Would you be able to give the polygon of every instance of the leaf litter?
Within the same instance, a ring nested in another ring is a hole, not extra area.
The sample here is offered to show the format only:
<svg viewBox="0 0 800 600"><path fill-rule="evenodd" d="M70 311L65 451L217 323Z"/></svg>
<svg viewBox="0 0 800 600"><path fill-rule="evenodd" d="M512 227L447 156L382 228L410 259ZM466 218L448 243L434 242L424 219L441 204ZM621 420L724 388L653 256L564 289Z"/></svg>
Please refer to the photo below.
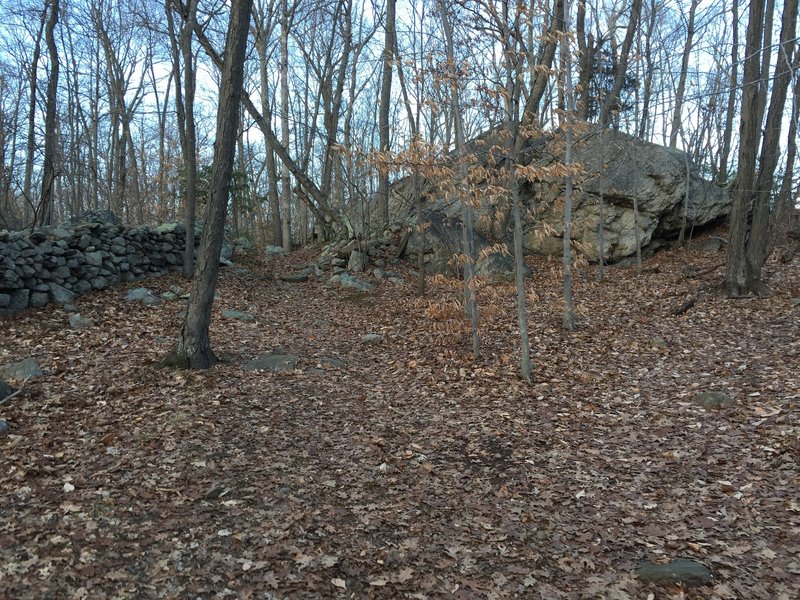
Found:
<svg viewBox="0 0 800 600"><path fill-rule="evenodd" d="M702 285L713 286L715 256L667 250L650 260L638 279L632 268L609 268L602 283L591 268L575 273L580 325L574 332L562 331L558 264L531 258L536 301L529 305L535 381L529 386L517 377L515 294L511 287L481 288L483 358L471 358L468 336L421 308L412 285L381 284L356 302L319 279L298 286L275 277L304 254L222 270L212 326L212 345L224 362L205 372L156 369L180 330L182 304L170 302L154 307L125 302L122 287L80 297L75 304L96 326L72 331L62 310L48 306L0 323L0 363L34 356L46 373L1 409L11 431L0 440L4 468L0 474L0 598L297 598L320 597L395 598L800 598L799 412L800 384L800 315L790 299L800 296L798 264L768 263L771 297L730 301L705 292L680 316L674 311ZM698 560L713 570L714 585L678 591L641 584L634 575L637 564L680 557ZM243 371L242 363L267 352L291 353L300 359L293 372ZM450 304L459 300L459 282L435 280L424 302ZM736 402L713 411L692 403L693 395L703 391L726 392ZM147 281L156 294L187 283L176 274ZM223 308L255 315L250 322L222 318ZM703 282L686 276L685 261L704 274ZM360 342L365 332L384 336L379 345Z"/></svg>

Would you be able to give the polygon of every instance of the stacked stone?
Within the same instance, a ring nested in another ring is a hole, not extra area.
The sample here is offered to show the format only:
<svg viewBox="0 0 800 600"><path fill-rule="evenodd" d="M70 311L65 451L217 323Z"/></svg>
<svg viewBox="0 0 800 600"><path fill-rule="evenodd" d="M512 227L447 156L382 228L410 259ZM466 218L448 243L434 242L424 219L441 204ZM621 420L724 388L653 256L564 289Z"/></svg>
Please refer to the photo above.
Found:
<svg viewBox="0 0 800 600"><path fill-rule="evenodd" d="M7 317L29 307L39 307L51 302L61 304L71 302L76 296L94 289L102 289L123 281L132 281L178 269L182 266L185 240L185 228L179 224L167 224L155 229L148 227L131 228L109 223L87 223L79 225L40 228L31 233L0 231L0 317Z"/></svg>

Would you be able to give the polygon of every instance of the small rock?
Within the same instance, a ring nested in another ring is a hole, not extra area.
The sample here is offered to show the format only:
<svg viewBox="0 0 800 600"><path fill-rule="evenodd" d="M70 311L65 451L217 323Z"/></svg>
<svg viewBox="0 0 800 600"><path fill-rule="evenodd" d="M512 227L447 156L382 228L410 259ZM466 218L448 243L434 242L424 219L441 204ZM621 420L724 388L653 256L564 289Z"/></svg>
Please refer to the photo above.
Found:
<svg viewBox="0 0 800 600"><path fill-rule="evenodd" d="M76 313L69 316L69 324L72 329L85 329L93 326L94 324L92 320L88 318L84 317L78 313Z"/></svg>
<svg viewBox="0 0 800 600"><path fill-rule="evenodd" d="M355 272L363 272L368 264L368 257L366 253L361 252L357 250L353 250L350 255L349 260L347 266L348 270Z"/></svg>
<svg viewBox="0 0 800 600"><path fill-rule="evenodd" d="M375 268L373 271L373 275L375 279L379 280L383 279L385 273L384 273L383 269L379 268Z"/></svg>
<svg viewBox="0 0 800 600"><path fill-rule="evenodd" d="M653 336L650 341L652 347L657 348L667 348L668 346L667 342L662 338L658 336Z"/></svg>
<svg viewBox="0 0 800 600"><path fill-rule="evenodd" d="M146 297L154 295L150 289L142 287L131 290L128 292L125 299L128 301L143 301Z"/></svg>
<svg viewBox="0 0 800 600"><path fill-rule="evenodd" d="M9 429L7 422L4 420L0 419L0 436L4 436L8 433Z"/></svg>
<svg viewBox="0 0 800 600"><path fill-rule="evenodd" d="M23 381L30 378L40 377L44 375L38 363L33 358L29 357L21 361L0 365L0 376L4 379Z"/></svg>
<svg viewBox="0 0 800 600"><path fill-rule="evenodd" d="M298 357L287 354L264 354L249 361L242 366L243 370L248 371L266 370L275 372L280 371L294 371L299 361Z"/></svg>
<svg viewBox="0 0 800 600"><path fill-rule="evenodd" d="M278 277L282 281L290 283L300 283L307 282L310 274L307 272L301 272L296 274L282 275Z"/></svg>
<svg viewBox="0 0 800 600"><path fill-rule="evenodd" d="M247 322L255 321L255 316L249 313L244 312L236 310L226 309L222 311L223 317L234 319Z"/></svg>
<svg viewBox="0 0 800 600"><path fill-rule="evenodd" d="M710 584L713 580L713 576L710 570L704 565L698 562L688 559L679 558L664 564L656 564L648 561L642 564L635 570L640 581L644 583L653 583L658 585L681 584L691 587L698 587Z"/></svg>
<svg viewBox="0 0 800 600"><path fill-rule="evenodd" d="M0 400L4 399L13 393L13 388L0 378Z"/></svg>
<svg viewBox="0 0 800 600"><path fill-rule="evenodd" d="M365 343L370 344L379 344L383 342L384 338L381 334L368 333L361 336L361 340Z"/></svg>
<svg viewBox="0 0 800 600"><path fill-rule="evenodd" d="M731 405L735 403L734 398L727 394L722 392L701 392L693 396L692 401L696 404L706 409L716 409Z"/></svg>
<svg viewBox="0 0 800 600"><path fill-rule="evenodd" d="M405 280L401 277L390 277L389 280L392 283L396 285L403 285L405 284Z"/></svg>
<svg viewBox="0 0 800 600"><path fill-rule="evenodd" d="M346 367L346 363L342 360L337 358L327 357L320 357L318 360L319 364L336 368L342 368Z"/></svg>
<svg viewBox="0 0 800 600"><path fill-rule="evenodd" d="M161 293L160 297L164 300L169 302L174 301L178 301L179 297L177 293L171 290Z"/></svg>
<svg viewBox="0 0 800 600"><path fill-rule="evenodd" d="M795 308L800 308L800 297L796 298L791 298L790 300L790 304Z"/></svg>
<svg viewBox="0 0 800 600"><path fill-rule="evenodd" d="M280 246L273 245L269 245L264 248L265 253L268 257L273 256L282 256L287 254L285 250Z"/></svg>
<svg viewBox="0 0 800 600"><path fill-rule="evenodd" d="M342 273L333 276L330 281L333 283L338 283L343 287L355 289L361 291L366 291L372 289L372 285L366 282L364 282L353 276L347 273Z"/></svg>
<svg viewBox="0 0 800 600"><path fill-rule="evenodd" d="M78 309L72 304L67 303L62 306L62 308L65 312L70 313L74 313L78 312Z"/></svg>
<svg viewBox="0 0 800 600"><path fill-rule="evenodd" d="M149 306L159 306L164 304L166 302L161 298L154 295L148 295L143 298L142 301L143 304Z"/></svg>

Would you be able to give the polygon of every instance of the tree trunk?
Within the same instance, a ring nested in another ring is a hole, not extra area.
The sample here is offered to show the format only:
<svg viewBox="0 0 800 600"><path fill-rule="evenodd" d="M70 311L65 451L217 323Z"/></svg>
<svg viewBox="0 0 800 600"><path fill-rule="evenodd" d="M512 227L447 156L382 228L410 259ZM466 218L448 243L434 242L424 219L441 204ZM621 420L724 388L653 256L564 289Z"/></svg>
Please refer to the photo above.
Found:
<svg viewBox="0 0 800 600"><path fill-rule="evenodd" d="M50 0L48 3L50 11L45 33L49 57L50 70L47 88L45 126L45 144L43 161L42 184L41 197L38 209L38 220L40 225L48 225L52 222L54 185L56 174L55 164L56 156L56 138L57 134L56 117L59 70L59 62L54 32L59 16L59 0Z"/></svg>
<svg viewBox="0 0 800 600"><path fill-rule="evenodd" d="M237 0L232 3L222 70L210 196L207 204L196 269L192 283L188 309L177 345L162 363L182 368L205 369L218 361L211 348L209 328L223 240L225 219L230 190L242 98L244 66L252 0Z"/></svg>
<svg viewBox="0 0 800 600"><path fill-rule="evenodd" d="M605 98L601 107L599 121L604 126L608 126L610 122L613 110L618 106L620 93L627 73L627 68L634 36L641 14L642 0L632 0L631 11L625 37L619 55L619 60L616 66L616 74L611 89Z"/></svg>
<svg viewBox="0 0 800 600"><path fill-rule="evenodd" d="M288 152L290 135L289 120L289 107L288 60L289 56L288 49L288 42L291 16L287 0L282 0L281 4L280 61L281 135L280 143ZM281 238L285 252L291 252L292 248L291 231L291 183L288 165L284 162L281 175Z"/></svg>
<svg viewBox="0 0 800 600"><path fill-rule="evenodd" d="M480 340L478 332L478 321L477 306L473 287L474 267L474 257L473 238L474 234L473 215L473 209L469 198L464 198L463 186L466 182L466 165L464 161L466 152L459 95L459 83L457 78L452 29L444 0L439 0L439 6L447 53L447 58L451 71L448 83L451 91L451 105L453 116L456 151L459 161L459 175L458 192L461 197L462 215L462 239L464 259L464 296L465 308L470 320L473 356L476 358L480 356Z"/></svg>
<svg viewBox="0 0 800 600"><path fill-rule="evenodd" d="M798 0L785 0L782 15L782 24L771 93L763 135L760 158L758 162L759 171L755 187L751 229L747 244L746 260L750 291L760 296L766 292L762 276L762 270L772 246L771 242L774 210L772 199L775 174L780 156L780 139L786 98L793 74L791 60L797 46L796 27L798 12Z"/></svg>
<svg viewBox="0 0 800 600"><path fill-rule="evenodd" d="M717 181L721 185L726 185L728 178L728 162L730 154L733 124L736 112L736 104L738 80L739 47L738 38L739 31L738 20L738 1L734 0L732 4L732 33L731 56L731 67L726 115L720 158L720 164Z"/></svg>
<svg viewBox="0 0 800 600"><path fill-rule="evenodd" d="M386 0L387 13L386 18L385 39L383 57L383 69L381 85L379 113L379 152L388 152L390 143L389 114L390 110L393 60L393 52L395 44L395 10L396 0ZM389 173L387 168L379 168L378 178L379 176L378 192L380 221L384 225L388 224L389 218Z"/></svg>
<svg viewBox="0 0 800 600"><path fill-rule="evenodd" d="M32 182L36 145L35 131L37 98L37 82L38 66L41 50L41 40L47 19L47 6L41 13L40 23L35 42L31 61L30 72L29 102L27 120L26 155L23 189L23 194L25 203L24 212L26 224L33 208Z"/></svg>
<svg viewBox="0 0 800 600"><path fill-rule="evenodd" d="M690 9L687 26L687 36L683 51L681 69L677 88L675 96L669 143L669 147L675 148L682 121L681 116L682 107L688 71L688 67L690 56L694 41L696 10L700 0L691 0Z"/></svg>
<svg viewBox="0 0 800 600"><path fill-rule="evenodd" d="M756 158L760 125L757 119L757 108L762 87L758 83L760 79L760 53L764 22L764 1L752 1L750 5L745 45L745 58L739 138L738 171L733 188L733 199L729 225L729 241L727 249L725 278L723 284L724 293L732 297L738 297L746 294L749 288L749 280L746 276L745 262L749 211L756 177Z"/></svg>
<svg viewBox="0 0 800 600"><path fill-rule="evenodd" d="M573 286L571 248L573 180L572 170L574 97L573 96L571 59L568 39L564 35L561 42L561 52L563 57L564 69L563 75L566 105L565 159L564 165L567 170L565 186L563 224L564 229L562 251L564 302L563 327L568 330L574 329L574 304L572 292ZM570 0L565 0L564 9L564 22L568 23L569 16Z"/></svg>
<svg viewBox="0 0 800 600"><path fill-rule="evenodd" d="M565 32L565 24L561 16L563 12L564 0L553 0L552 16L549 29L545 37L546 41L543 46L535 80L531 83L531 90L526 100L521 119L521 126L523 130L530 127L538 120L540 104L549 80L549 70L552 65L558 43L558 34ZM520 150L521 146L524 142L525 137L523 134L518 141L516 151Z"/></svg>

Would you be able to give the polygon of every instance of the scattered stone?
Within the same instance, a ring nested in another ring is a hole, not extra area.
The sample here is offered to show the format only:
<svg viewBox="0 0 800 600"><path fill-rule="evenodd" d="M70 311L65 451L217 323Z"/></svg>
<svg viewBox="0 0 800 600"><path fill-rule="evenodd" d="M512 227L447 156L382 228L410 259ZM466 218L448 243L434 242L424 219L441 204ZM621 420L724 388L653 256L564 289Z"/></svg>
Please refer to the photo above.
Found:
<svg viewBox="0 0 800 600"><path fill-rule="evenodd" d="M286 255L288 253L280 246L272 245L268 245L265 249L265 253L267 257L282 256Z"/></svg>
<svg viewBox="0 0 800 600"><path fill-rule="evenodd" d="M78 312L78 309L72 304L67 303L62 306L62 308L65 312L70 313L74 313Z"/></svg>
<svg viewBox="0 0 800 600"><path fill-rule="evenodd" d="M9 429L7 422L4 420L0 419L0 436L4 436L8 433Z"/></svg>
<svg viewBox="0 0 800 600"><path fill-rule="evenodd" d="M92 320L88 318L84 317L78 313L76 313L69 316L69 324L72 329L85 329L93 326L94 324Z"/></svg>
<svg viewBox="0 0 800 600"><path fill-rule="evenodd" d="M383 269L379 268L375 268L373 271L373 275L375 279L380 280L384 278L385 273Z"/></svg>
<svg viewBox="0 0 800 600"><path fill-rule="evenodd" d="M304 374L315 376L324 376L325 374L325 370L323 369L318 368L314 367L309 367L304 370Z"/></svg>
<svg viewBox="0 0 800 600"><path fill-rule="evenodd" d="M143 288L137 288L129 291L126 296L126 301L143 301L146 297L154 295L150 289L142 287Z"/></svg>
<svg viewBox="0 0 800 600"><path fill-rule="evenodd" d="M381 344L384 340L384 336L380 334L370 333L362 335L361 339L363 343L370 344Z"/></svg>
<svg viewBox="0 0 800 600"><path fill-rule="evenodd" d="M653 336L650 341L652 348L661 348L663 349L668 347L667 342L662 338L658 336Z"/></svg>
<svg viewBox="0 0 800 600"><path fill-rule="evenodd" d="M692 399L694 403L706 409L717 409L732 405L735 403L734 398L727 394L722 392L700 392L702 393L695 394Z"/></svg>
<svg viewBox="0 0 800 600"><path fill-rule="evenodd" d="M360 280L354 276L344 272L339 274L334 275L330 280L331 283L339 283L342 287L354 289L361 291L366 291L372 289L372 285L366 282Z"/></svg>
<svg viewBox="0 0 800 600"><path fill-rule="evenodd" d="M223 317L228 318L234 319L247 322L255 321L256 320L255 316L249 313L244 312L230 309L226 309L222 311Z"/></svg>
<svg viewBox="0 0 800 600"><path fill-rule="evenodd" d="M286 354L264 354L253 359L244 364L242 368L246 371L254 371L263 370L276 372L281 371L294 371L299 361L297 356Z"/></svg>
<svg viewBox="0 0 800 600"><path fill-rule="evenodd" d="M38 363L33 358L29 357L19 361L0 365L0 376L4 379L22 381L31 378L40 377L44 375Z"/></svg>
<svg viewBox="0 0 800 600"><path fill-rule="evenodd" d="M176 301L180 298L179 297L177 293L171 290L168 290L160 295L160 297L164 300L168 302Z"/></svg>
<svg viewBox="0 0 800 600"><path fill-rule="evenodd" d="M295 274L283 275L277 277L282 281L290 283L300 283L307 282L311 273L304 271Z"/></svg>
<svg viewBox="0 0 800 600"><path fill-rule="evenodd" d="M800 297L796 298L791 298L790 301L791 305L795 308L800 308Z"/></svg>
<svg viewBox="0 0 800 600"><path fill-rule="evenodd" d="M347 265L347 269L353 272L363 272L368 264L368 255L365 253L358 250L353 250L350 255Z"/></svg>
<svg viewBox="0 0 800 600"><path fill-rule="evenodd" d="M388 280L392 283L396 285L403 285L406 283L405 282L404 278L400 277L389 277L390 278Z"/></svg>
<svg viewBox="0 0 800 600"><path fill-rule="evenodd" d="M636 574L641 582L659 585L683 584L689 587L698 587L710 584L713 580L713 576L710 570L704 565L698 562L688 559L678 558L668 563L660 564L649 562L642 563L636 570Z"/></svg>
<svg viewBox="0 0 800 600"><path fill-rule="evenodd" d="M7 397L13 393L13 388L9 385L2 379L0 379L0 401Z"/></svg>
<svg viewBox="0 0 800 600"><path fill-rule="evenodd" d="M142 301L143 304L149 306L159 306L164 304L166 302L161 298L154 295L148 295L143 298Z"/></svg>
<svg viewBox="0 0 800 600"><path fill-rule="evenodd" d="M342 360L337 358L327 357L320 357L317 362L322 365L329 366L335 368L346 368L346 362Z"/></svg>
<svg viewBox="0 0 800 600"><path fill-rule="evenodd" d="M720 251L722 247L723 242L720 238L712 237L701 241L693 248L701 252L711 253L715 253Z"/></svg>

